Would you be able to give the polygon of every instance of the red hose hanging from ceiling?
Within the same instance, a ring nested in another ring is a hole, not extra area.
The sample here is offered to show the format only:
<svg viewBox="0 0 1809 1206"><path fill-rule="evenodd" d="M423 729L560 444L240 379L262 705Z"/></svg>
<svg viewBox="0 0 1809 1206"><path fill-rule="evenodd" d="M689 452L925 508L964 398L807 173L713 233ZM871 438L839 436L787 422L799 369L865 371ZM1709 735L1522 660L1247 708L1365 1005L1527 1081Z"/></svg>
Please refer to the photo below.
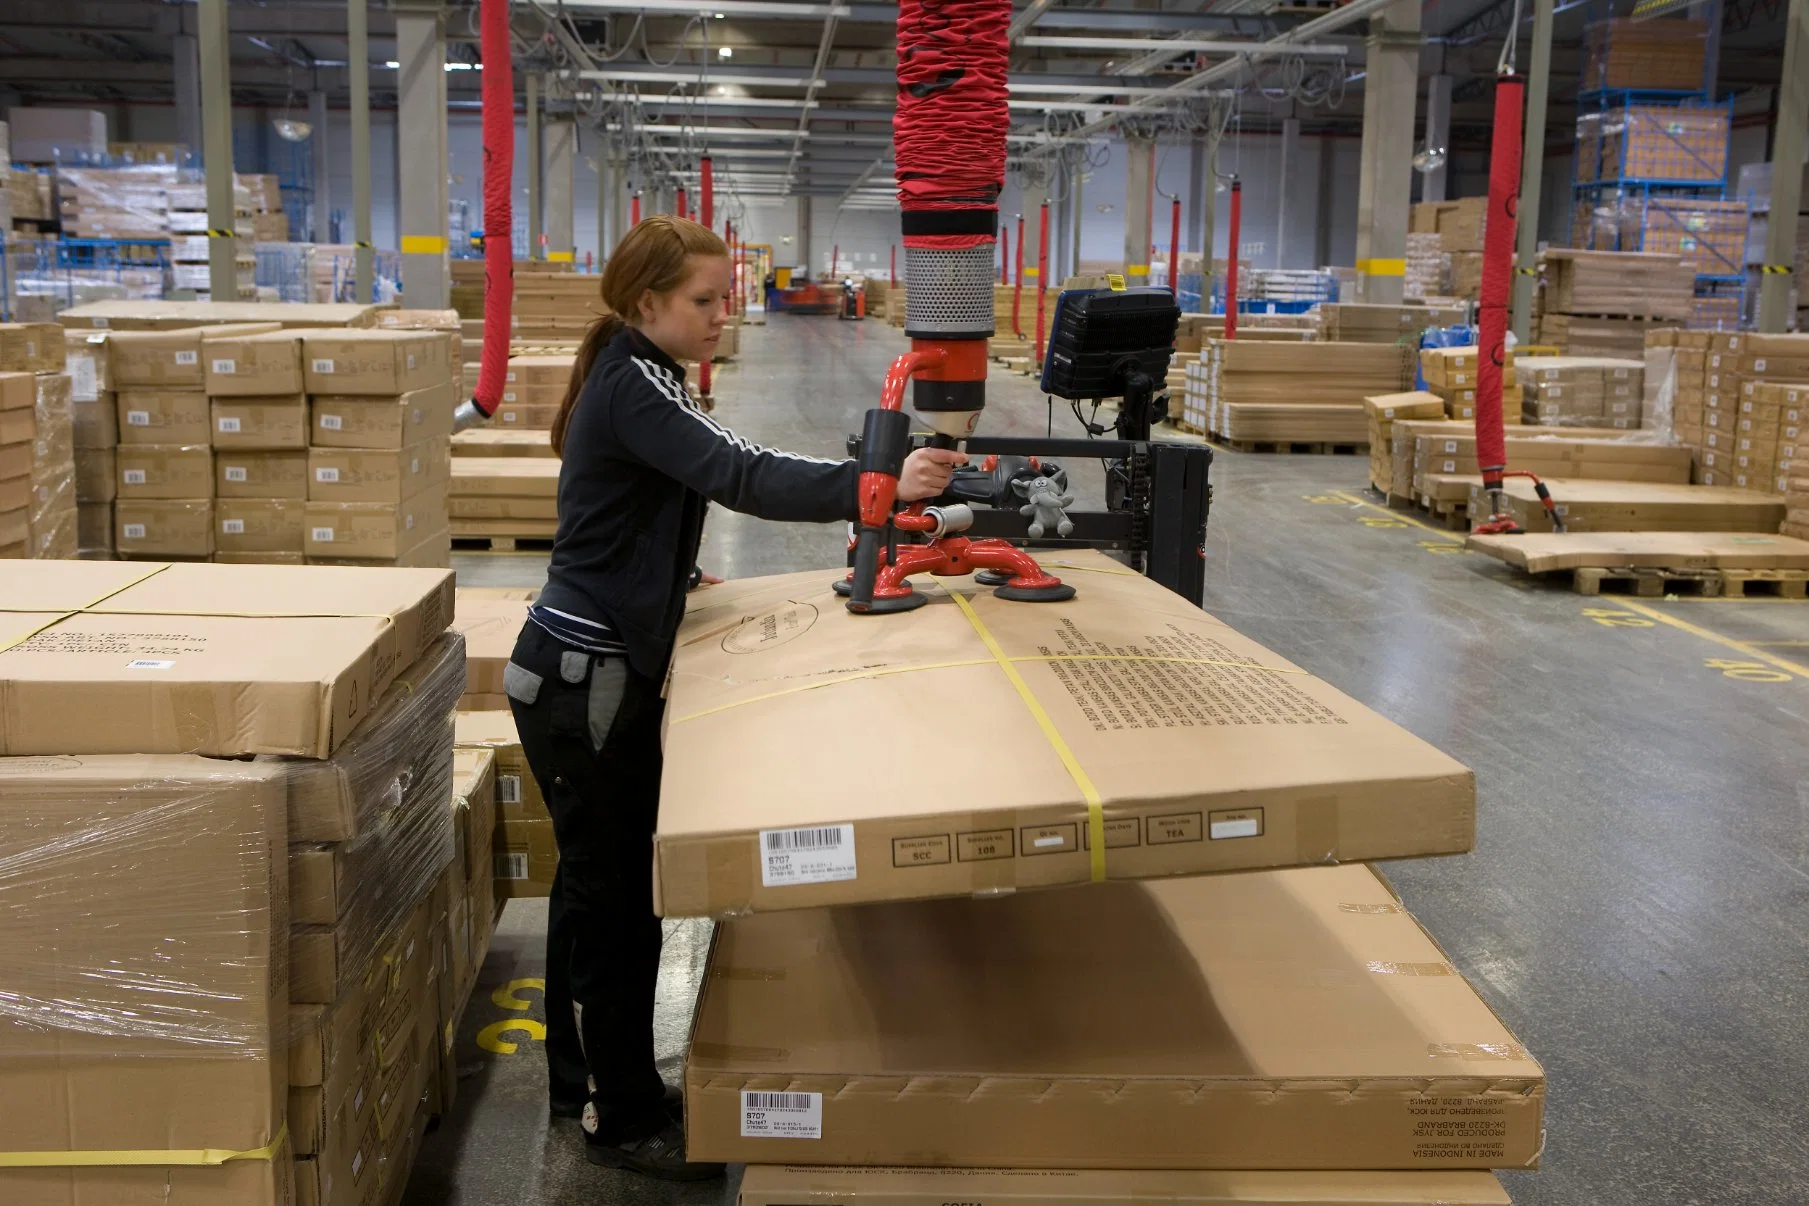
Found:
<svg viewBox="0 0 1809 1206"><path fill-rule="evenodd" d="M514 100L508 0L481 0L480 31L483 70L482 94L485 293L483 337L479 373L472 401L486 417L494 414L501 400L509 352L512 306L512 214L511 191L514 155Z"/></svg>
<svg viewBox="0 0 1809 1206"><path fill-rule="evenodd" d="M983 234L960 223L906 217L906 248L964 249L994 243L997 200L1003 183L1009 120L1006 87L1009 59L1007 34L1012 14L1010 0L901 0L897 22L897 103L893 126L898 197L905 215L936 211L986 210L993 218Z"/></svg>
<svg viewBox="0 0 1809 1206"><path fill-rule="evenodd" d="M1478 314L1479 344L1475 418L1477 455L1485 489L1499 492L1506 465L1502 388L1522 161L1522 115L1524 82L1515 75L1502 75L1497 81Z"/></svg>

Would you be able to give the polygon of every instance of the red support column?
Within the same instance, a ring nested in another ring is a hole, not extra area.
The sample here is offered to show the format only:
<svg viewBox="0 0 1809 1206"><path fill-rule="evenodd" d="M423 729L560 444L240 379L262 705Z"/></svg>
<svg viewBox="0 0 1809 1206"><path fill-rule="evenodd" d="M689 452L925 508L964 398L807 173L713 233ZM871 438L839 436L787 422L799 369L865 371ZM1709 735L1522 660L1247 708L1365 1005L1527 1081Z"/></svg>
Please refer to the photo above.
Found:
<svg viewBox="0 0 1809 1206"><path fill-rule="evenodd" d="M1237 300L1239 253L1239 243L1241 232L1241 180L1234 177L1230 184L1230 217L1229 221L1227 271L1225 292L1226 316L1225 334L1227 339L1235 339L1237 323Z"/></svg>
<svg viewBox="0 0 1809 1206"><path fill-rule="evenodd" d="M1045 200L1040 207L1039 240L1037 271L1037 295L1035 337L1035 364L1040 365L1043 359L1045 332L1045 308L1047 296L1045 281L1047 274L1049 251L1049 205Z"/></svg>
<svg viewBox="0 0 1809 1206"><path fill-rule="evenodd" d="M1011 314L1013 338L1022 338L1022 329L1020 319L1024 250L1024 233L1023 218L1020 213L1017 218L1016 262L1013 285L1012 316Z"/></svg>
<svg viewBox="0 0 1809 1206"><path fill-rule="evenodd" d="M631 199L631 225L638 225L641 219L641 195L637 191Z"/></svg>
<svg viewBox="0 0 1809 1206"><path fill-rule="evenodd" d="M708 228L713 228L713 165L711 156L704 156L701 160L701 175L700 190L701 198L699 220L701 224Z"/></svg>
<svg viewBox="0 0 1809 1206"><path fill-rule="evenodd" d="M896 263L897 253L897 245L892 243L891 250L890 261L889 284L895 287L897 284Z"/></svg>
<svg viewBox="0 0 1809 1206"><path fill-rule="evenodd" d="M676 191L676 202L675 211L677 217L687 218L687 190L681 186Z"/></svg>
<svg viewBox="0 0 1809 1206"><path fill-rule="evenodd" d="M999 263L999 285L1010 285L1010 238L1008 229L1000 228L999 235L1000 256Z"/></svg>
<svg viewBox="0 0 1809 1206"><path fill-rule="evenodd" d="M839 260L839 245L832 245L832 254L829 275L831 279L834 279L837 273L837 264Z"/></svg>
<svg viewBox="0 0 1809 1206"><path fill-rule="evenodd" d="M1171 294L1178 299L1179 251L1181 224L1181 202L1177 195L1172 203L1170 255L1168 271Z"/></svg>

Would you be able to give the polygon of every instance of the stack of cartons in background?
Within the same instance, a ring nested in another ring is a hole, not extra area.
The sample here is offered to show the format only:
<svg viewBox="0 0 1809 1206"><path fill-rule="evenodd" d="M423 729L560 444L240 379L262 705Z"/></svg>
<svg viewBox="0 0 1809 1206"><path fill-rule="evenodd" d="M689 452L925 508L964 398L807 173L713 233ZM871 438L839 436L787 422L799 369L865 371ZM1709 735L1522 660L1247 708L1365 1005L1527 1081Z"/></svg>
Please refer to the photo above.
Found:
<svg viewBox="0 0 1809 1206"><path fill-rule="evenodd" d="M1486 228L1487 198L1475 197L1452 201L1419 203L1413 206L1409 233L1407 263L1407 297L1450 297L1473 302L1478 300L1484 232ZM1428 276L1437 267L1443 287L1435 291L1415 293L1414 283Z"/></svg>
<svg viewBox="0 0 1809 1206"><path fill-rule="evenodd" d="M289 223L284 211L279 177L271 174L241 175L237 177L239 184L248 190L251 203L252 238L256 242L289 242Z"/></svg>
<svg viewBox="0 0 1809 1206"><path fill-rule="evenodd" d="M1539 253L1538 343L1561 347L1567 355L1580 356L1641 357L1647 331L1681 323L1691 318L1695 275L1676 254L1589 251L1553 248Z"/></svg>
<svg viewBox="0 0 1809 1206"><path fill-rule="evenodd" d="M965 1202L1019 1170L1021 1191L1111 1202L1134 1186L1183 1202L1332 1202L1429 1200L1416 1175L1461 1172L1456 1201L1502 1201L1488 1169L1533 1167L1540 1152L1543 1073L1362 859L1467 846L1469 772L1211 617L1142 578L1100 574L1059 618L970 593L989 642L954 609L921 609L882 633L837 610L823 572L742 581L692 602L672 669L665 783L654 850L657 913L719 919L685 1070L687 1144L691 1158L794 1168L750 1171L754 1185L806 1184L820 1167L853 1195L905 1179ZM819 751L849 748L861 717L898 708L912 665L965 659L988 646L1008 658L1056 647L1015 685L990 666L949 683L987 731L949 750L956 782L1002 756L1041 785L1002 804L881 788L850 822L841 786ZM704 751L733 752L756 789L727 802L702 766ZM833 675L853 659L876 673L807 693L784 688ZM1022 725L1025 692L1056 737ZM1294 1172L1337 1169L1303 1192ZM1428 1117L1430 1083L1446 1116Z"/></svg>
<svg viewBox="0 0 1809 1206"><path fill-rule="evenodd" d="M1594 22L1585 29L1586 56L1581 91L1644 89L1695 92L1701 87L1706 26L1699 20L1655 21L1623 18Z"/></svg>
<svg viewBox="0 0 1809 1206"><path fill-rule="evenodd" d="M227 325L164 330L111 332L107 341L115 396L119 445L115 459L118 475L114 508L115 549L127 559L207 560L214 552L215 463L207 382L212 344L279 329L272 323Z"/></svg>
<svg viewBox="0 0 1809 1206"><path fill-rule="evenodd" d="M302 342L304 381L310 409L304 544L309 562L437 566L450 563L446 488L450 470L451 413L456 401L450 362L450 336L433 330L307 331Z"/></svg>
<svg viewBox="0 0 1809 1206"><path fill-rule="evenodd" d="M1423 390L1364 397L1363 402L1368 422L1370 481L1372 487L1389 498L1390 502L1412 502L1411 496L1395 494L1393 490L1393 430L1397 421L1420 419L1439 419L1446 415L1446 401L1436 394Z"/></svg>
<svg viewBox="0 0 1809 1206"><path fill-rule="evenodd" d="M173 184L168 191L169 208L168 221L174 250L181 250L184 258L172 263L172 284L175 288L193 290L198 299L226 301L247 300L255 298L255 256L252 249L255 232L252 217L254 206L252 190L246 186L244 177L234 177L233 214L235 281L236 297L215 299L211 297L211 275L208 255L209 223L207 191L204 184ZM186 235L179 249L174 242Z"/></svg>
<svg viewBox="0 0 1809 1206"><path fill-rule="evenodd" d="M557 528L557 489L561 462L550 457L532 456L459 456L453 459L449 509L454 538L503 540L551 540Z"/></svg>
<svg viewBox="0 0 1809 1206"><path fill-rule="evenodd" d="M85 559L111 560L117 551L112 505L118 490L117 449L119 441L117 404L113 386L109 337L106 332L65 330L66 365L71 382L77 511L77 555Z"/></svg>
<svg viewBox="0 0 1809 1206"><path fill-rule="evenodd" d="M1779 493L1784 489L1782 482L1795 468L1778 473L1780 434L1786 425L1784 395L1764 387L1809 384L1809 334L1711 333L1703 377L1703 401L1698 480L1702 483Z"/></svg>
<svg viewBox="0 0 1809 1206"><path fill-rule="evenodd" d="M1317 308L1321 331L1320 338L1330 342L1395 343L1405 339L1416 343L1420 332L1430 327L1443 327L1465 322L1468 314L1463 306L1441 307L1355 303L1324 303Z"/></svg>
<svg viewBox="0 0 1809 1206"><path fill-rule="evenodd" d="M1229 440L1245 442L1317 442L1361 445L1367 437L1367 419L1362 400L1367 396L1400 392L1411 384L1412 350L1399 344L1316 342L1294 344L1237 340L1209 340L1201 358L1206 378L1206 431Z"/></svg>
<svg viewBox="0 0 1809 1206"><path fill-rule="evenodd" d="M522 749L511 712L506 709L459 711L456 720L457 744L462 748L488 750L495 758L496 806L492 872L497 900L548 897L559 858L551 817Z"/></svg>
<svg viewBox="0 0 1809 1206"><path fill-rule="evenodd" d="M1403 297L1410 301L1420 302L1452 296L1452 258L1443 248L1440 237L1435 230L1423 230L1417 226L1408 234ZM1414 222L1419 222L1420 205L1415 205Z"/></svg>
<svg viewBox="0 0 1809 1206"><path fill-rule="evenodd" d="M1448 416L1455 419L1473 419L1476 412L1476 392L1478 381L1478 348L1473 345L1465 347L1431 348L1419 352L1420 369L1429 390L1444 400ZM1523 394L1516 373L1513 351L1506 351L1501 380L1501 403L1504 423L1517 424L1521 421Z"/></svg>
<svg viewBox="0 0 1809 1206"><path fill-rule="evenodd" d="M1034 266L1025 269L1026 280L1021 286L993 284L995 335L1002 339L1017 338L1034 340L1038 299ZM1052 288L1043 290L1044 324L1046 333L1052 322L1060 290ZM898 298L894 308L901 311L892 325L903 326L902 298ZM1013 328L1014 298L1017 322Z"/></svg>
<svg viewBox="0 0 1809 1206"><path fill-rule="evenodd" d="M574 354L518 355L510 359L506 368L502 395L492 421L496 427L546 431L551 429L573 374L576 358Z"/></svg>
<svg viewBox="0 0 1809 1206"><path fill-rule="evenodd" d="M74 557L77 549L74 446L70 377L66 372L63 334L55 324L0 324L0 373L30 374L31 393L29 426L25 417L15 413L5 424L9 431L0 441L15 448L28 439L30 448L23 532L20 528L17 501L18 473L10 474L12 498L0 499L0 516L12 515L10 520L0 518L0 549L11 548L23 540L25 557L57 559ZM13 382L8 410L23 411L25 382ZM9 459L18 460L22 455L14 450Z"/></svg>
<svg viewBox="0 0 1809 1206"><path fill-rule="evenodd" d="M1774 384L1767 387L1768 393L1777 399L1780 407L1779 475L1784 487L1787 512L1781 533L1801 539L1809 539L1809 388Z"/></svg>
<svg viewBox="0 0 1809 1206"><path fill-rule="evenodd" d="M0 727L0 779L10 806L0 818L0 862L32 869L0 942L0 977L14 1006L0 1025L11 1058L0 1065L0 1109L16 1149L54 1154L47 1166L0 1168L0 1201L162 1200L256 1206L390 1204L398 1200L431 1105L448 1002L470 991L441 979L463 939L451 929L455 821L451 710L464 679L462 641L444 631L454 601L449 573L295 567L44 562L0 575L0 600L13 615L0 666L15 704ZM166 1151L169 1159L96 1166L84 1153ZM145 674L181 661L181 678ZM189 706L198 691L216 706Z"/></svg>
<svg viewBox="0 0 1809 1206"><path fill-rule="evenodd" d="M11 559L28 557L31 548L29 519L32 490L33 450L36 432L35 406L36 394L34 376L27 372L0 372L0 558Z"/></svg>
<svg viewBox="0 0 1809 1206"><path fill-rule="evenodd" d="M1693 458L1690 448L1628 435L1609 429L1572 429L1563 434L1531 427L1509 430L1505 444L1510 468L1532 472L1547 480L1658 483L1685 486L1690 482ZM1468 517L1472 489L1481 484L1474 429L1417 432L1414 437L1413 484L1414 494L1426 507L1443 516Z"/></svg>
<svg viewBox="0 0 1809 1206"><path fill-rule="evenodd" d="M450 354L453 383L460 388L460 398L469 397L469 390L463 386L467 356L463 334L463 323L456 310L430 310L386 309L378 312L376 325L381 329L400 330L426 330L446 332L450 340ZM475 367L476 357L474 347L471 362ZM477 344L481 346L481 333Z"/></svg>
<svg viewBox="0 0 1809 1206"><path fill-rule="evenodd" d="M174 165L146 165L107 168L59 166L55 175L57 205L65 237L134 240L169 239L168 191L177 185L178 171Z"/></svg>
<svg viewBox="0 0 1809 1206"><path fill-rule="evenodd" d="M603 308L599 293L599 275L573 273L571 263L534 261L535 270L516 273L511 309L515 342L530 346L578 342Z"/></svg>
<svg viewBox="0 0 1809 1206"><path fill-rule="evenodd" d="M1711 333L1663 327L1648 334L1644 351L1642 428L1670 433L1678 442L1698 449L1702 446L1705 374Z"/></svg>
<svg viewBox="0 0 1809 1206"><path fill-rule="evenodd" d="M242 302L114 300L88 303L62 310L56 320L66 328L123 331L171 330L227 324L272 323L284 329L309 328L374 327L379 308L373 305L350 303L299 304Z"/></svg>
<svg viewBox="0 0 1809 1206"><path fill-rule="evenodd" d="M305 464L309 430L308 402L303 390L302 335L295 330L209 340L206 369L210 438L216 464L216 499L213 510L213 555L215 560L299 564L304 561ZM265 485L271 488L267 495L252 493Z"/></svg>
<svg viewBox="0 0 1809 1206"><path fill-rule="evenodd" d="M1521 357L1517 371L1525 391L1524 416L1526 423L1547 426L1593 427L1635 431L1642 426L1644 407L1644 360L1577 356Z"/></svg>

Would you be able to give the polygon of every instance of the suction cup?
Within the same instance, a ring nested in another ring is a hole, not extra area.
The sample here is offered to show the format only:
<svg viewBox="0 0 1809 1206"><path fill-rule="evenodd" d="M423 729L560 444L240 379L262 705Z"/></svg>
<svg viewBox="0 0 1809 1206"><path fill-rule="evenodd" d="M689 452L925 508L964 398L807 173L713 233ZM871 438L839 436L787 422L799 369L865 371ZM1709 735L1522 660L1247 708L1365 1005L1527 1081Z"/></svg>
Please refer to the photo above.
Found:
<svg viewBox="0 0 1809 1206"><path fill-rule="evenodd" d="M997 597L1008 600L1031 603L1064 601L1076 597L1076 589L1072 585L1056 581L1052 585L1036 586L1017 586L1009 584L1000 586L993 592Z"/></svg>
<svg viewBox="0 0 1809 1206"><path fill-rule="evenodd" d="M910 593L889 597L875 597L865 612L857 611L850 604L849 609L853 614L883 614L903 612L916 609L928 603L928 596L912 590Z"/></svg>
<svg viewBox="0 0 1809 1206"><path fill-rule="evenodd" d="M1011 581L1014 575L1007 571L985 568L975 572L974 577L977 584L992 587L1002 586Z"/></svg>
<svg viewBox="0 0 1809 1206"><path fill-rule="evenodd" d="M832 589L835 594L845 598L851 595L852 591L852 582L846 578L835 581L832 585Z"/></svg>

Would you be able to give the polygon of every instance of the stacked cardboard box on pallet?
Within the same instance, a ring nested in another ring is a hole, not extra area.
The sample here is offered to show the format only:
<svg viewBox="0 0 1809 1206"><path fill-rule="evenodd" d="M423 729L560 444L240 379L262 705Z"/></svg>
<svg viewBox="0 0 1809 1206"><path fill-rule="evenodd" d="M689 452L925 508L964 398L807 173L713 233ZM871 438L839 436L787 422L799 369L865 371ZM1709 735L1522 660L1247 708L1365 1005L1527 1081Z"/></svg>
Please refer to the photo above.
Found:
<svg viewBox="0 0 1809 1206"><path fill-rule="evenodd" d="M1426 306L1353 303L1325 303L1317 308L1321 326L1321 339L1332 342L1392 344L1404 340L1417 342L1418 333L1430 327L1442 327L1466 322L1467 312L1463 306Z"/></svg>
<svg viewBox="0 0 1809 1206"><path fill-rule="evenodd" d="M1422 302L1427 299L1452 296L1453 257L1444 250L1437 231L1416 229L1408 233L1404 290L1404 296L1408 301Z"/></svg>
<svg viewBox="0 0 1809 1206"><path fill-rule="evenodd" d="M1809 388L1774 384L1767 387L1768 393L1778 401L1780 426L1778 473L1783 486L1787 513L1781 531L1786 535L1809 540Z"/></svg>
<svg viewBox="0 0 1809 1206"><path fill-rule="evenodd" d="M1701 393L1701 424L1697 441L1699 482L1781 494L1788 476L1795 472L1794 461L1780 472L1782 432L1795 424L1785 413L1801 411L1784 400L1790 395L1767 387L1809 385L1809 334L1716 333L1708 335Z"/></svg>
<svg viewBox="0 0 1809 1206"><path fill-rule="evenodd" d="M117 402L113 386L108 332L65 330L66 367L71 381L77 512L77 555L86 559L109 560L117 554L112 505L118 490L117 449L119 442Z"/></svg>
<svg viewBox="0 0 1809 1206"><path fill-rule="evenodd" d="M1480 196L1452 201L1419 203L1412 206L1407 262L1407 297L1451 297L1473 302L1478 298L1484 233L1486 229L1487 199ZM1426 292L1426 284L1435 274L1442 288Z"/></svg>
<svg viewBox="0 0 1809 1206"><path fill-rule="evenodd" d="M1692 310L1695 272L1676 254L1586 251L1554 248L1539 253L1538 342L1562 348L1568 355L1624 357L1642 355L1647 331L1689 320Z"/></svg>
<svg viewBox="0 0 1809 1206"><path fill-rule="evenodd" d="M61 330L53 324L0 324L0 376L6 378L0 410L7 413L0 420L0 472L0 557L73 558L76 548L76 510L71 391Z"/></svg>
<svg viewBox="0 0 1809 1206"><path fill-rule="evenodd" d="M0 1200L51 1203L148 1199L241 1206L385 1206L398 1200L442 1064L436 1044L469 983L450 985L454 826L450 710L463 680L462 643L443 634L453 604L449 573L54 561L0 576L11 631L0 635L0 670L17 704L0 723L0 774L10 806L0 821L0 862L28 870L0 956L13 1009L0 1027L15 1058L0 1066L0 1095L13 1149L50 1154L40 1166L0 1168ZM185 702L197 691L223 705L196 710Z"/></svg>
<svg viewBox="0 0 1809 1206"><path fill-rule="evenodd" d="M558 524L556 496L561 462L548 457L528 456L485 457L460 455L452 463L450 510L453 534L458 537L487 538L552 539Z"/></svg>
<svg viewBox="0 0 1809 1206"><path fill-rule="evenodd" d="M576 359L575 355L550 354L517 356L511 358L506 369L502 396L492 422L498 427L545 431L550 430L570 383Z"/></svg>
<svg viewBox="0 0 1809 1206"><path fill-rule="evenodd" d="M1479 375L1479 354L1476 346L1422 349L1419 354L1420 370L1429 390L1445 401L1447 414L1453 419L1473 419L1476 412L1476 393ZM1506 353L1501 376L1501 403L1504 423L1515 424L1520 423L1523 396L1514 365L1514 354L1511 350Z"/></svg>
<svg viewBox="0 0 1809 1206"><path fill-rule="evenodd" d="M1701 21L1672 19L1660 21L1622 18L1591 23L1585 30L1586 59L1581 87L1585 91L1631 89L1670 90L1692 92L1701 88L1706 27Z"/></svg>
<svg viewBox="0 0 1809 1206"><path fill-rule="evenodd" d="M1525 389L1524 418L1528 424L1563 427L1593 427L1635 431L1642 426L1644 410L1644 360L1575 356L1521 357L1517 371Z"/></svg>
<svg viewBox="0 0 1809 1206"><path fill-rule="evenodd" d="M34 375L24 372L0 372L0 558L22 558L28 556L31 548L29 515L32 496L33 451L36 434L35 400L36 395Z"/></svg>
<svg viewBox="0 0 1809 1206"><path fill-rule="evenodd" d="M1424 391L1411 391L1365 397L1364 404L1368 422L1370 481L1373 488L1385 495L1393 496L1393 431L1396 421L1445 418L1447 403L1440 395ZM1398 495L1403 501L1410 501L1410 496Z"/></svg>
<svg viewBox="0 0 1809 1206"><path fill-rule="evenodd" d="M694 602L671 674L667 772L655 845L657 909L664 915L720 917L686 1069L688 1149L693 1158L793 1167L749 1170L757 1193L829 1177L855 1196L950 1189L962 1201L990 1182L1038 1193L1096 1185L1107 1202L1136 1185L1194 1200L1286 1201L1295 1169L1337 1170L1293 1201L1349 1201L1369 1170L1387 1170L1377 1201L1416 1201L1419 1174L1465 1172L1456 1200L1501 1201L1488 1169L1535 1166L1540 1145L1543 1074L1368 867L1298 865L1467 846L1470 777L1461 767L1143 578L1094 574L1061 618L1016 607L953 580L985 627L952 608L923 608L881 634L836 607L826 571L741 582ZM933 648L939 663L981 645L981 630L1007 655L1055 648L1054 660L1027 661L1017 689L992 666L936 670L994 731L948 751L1012 759L1015 793L953 800L882 788L849 815L837 733L915 688L908 673L864 674L812 692L789 689L851 663L901 672ZM749 759L746 792L729 805L695 763L702 749ZM1435 1080L1444 1116L1429 1117L1425 1085ZM1033 724L1017 691L1029 691L1047 720ZM1084 796L1064 766L1081 766L1093 791Z"/></svg>
<svg viewBox="0 0 1809 1206"><path fill-rule="evenodd" d="M1362 399L1370 395L1399 392L1411 382L1411 349L1391 343L1341 343L1320 341L1296 344L1239 340L1209 340L1200 360L1205 386L1204 430L1230 440L1260 442L1316 442L1362 444L1368 432Z"/></svg>

